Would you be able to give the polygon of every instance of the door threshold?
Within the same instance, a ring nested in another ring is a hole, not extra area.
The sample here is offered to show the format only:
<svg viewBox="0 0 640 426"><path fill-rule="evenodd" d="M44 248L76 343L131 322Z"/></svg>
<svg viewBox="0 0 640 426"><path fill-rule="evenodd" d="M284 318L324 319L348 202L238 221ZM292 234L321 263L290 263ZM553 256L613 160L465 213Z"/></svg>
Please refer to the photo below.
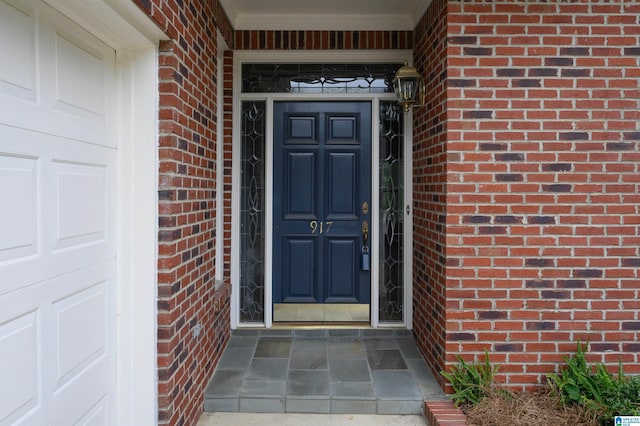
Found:
<svg viewBox="0 0 640 426"><path fill-rule="evenodd" d="M318 329L327 330L352 329L372 329L370 323L366 322L290 322L274 322L271 329L286 330L314 330Z"/></svg>
<svg viewBox="0 0 640 426"><path fill-rule="evenodd" d="M370 323L370 304L325 304L311 303L307 304L303 303L278 303L273 305L273 322L284 323L341 324Z"/></svg>

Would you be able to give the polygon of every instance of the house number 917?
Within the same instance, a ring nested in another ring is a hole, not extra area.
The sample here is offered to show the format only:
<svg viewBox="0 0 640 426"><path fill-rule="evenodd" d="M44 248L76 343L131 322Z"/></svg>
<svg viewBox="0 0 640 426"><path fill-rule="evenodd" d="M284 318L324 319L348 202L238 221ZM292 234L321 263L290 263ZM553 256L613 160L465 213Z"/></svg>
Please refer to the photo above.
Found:
<svg viewBox="0 0 640 426"><path fill-rule="evenodd" d="M329 233L331 227L333 223L332 221L326 221L328 222L312 220L309 224L311 231L312 234L318 233L320 234L325 233Z"/></svg>

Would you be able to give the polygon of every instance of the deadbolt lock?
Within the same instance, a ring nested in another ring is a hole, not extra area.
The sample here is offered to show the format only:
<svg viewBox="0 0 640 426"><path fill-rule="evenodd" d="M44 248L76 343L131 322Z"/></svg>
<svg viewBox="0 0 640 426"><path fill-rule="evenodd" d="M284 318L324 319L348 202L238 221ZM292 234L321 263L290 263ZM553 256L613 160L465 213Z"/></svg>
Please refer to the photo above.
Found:
<svg viewBox="0 0 640 426"><path fill-rule="evenodd" d="M366 215L369 211L369 207L368 202L367 203L366 201L362 203L362 208L361 206L362 213Z"/></svg>

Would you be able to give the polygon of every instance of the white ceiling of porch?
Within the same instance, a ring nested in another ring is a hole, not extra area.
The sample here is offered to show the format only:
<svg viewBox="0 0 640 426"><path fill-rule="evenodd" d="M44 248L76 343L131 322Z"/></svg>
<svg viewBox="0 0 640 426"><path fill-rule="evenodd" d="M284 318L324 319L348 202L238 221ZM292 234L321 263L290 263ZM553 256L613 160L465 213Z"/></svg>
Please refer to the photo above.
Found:
<svg viewBox="0 0 640 426"><path fill-rule="evenodd" d="M432 0L220 0L235 29L240 30L377 30L413 30L418 20L425 12Z"/></svg>

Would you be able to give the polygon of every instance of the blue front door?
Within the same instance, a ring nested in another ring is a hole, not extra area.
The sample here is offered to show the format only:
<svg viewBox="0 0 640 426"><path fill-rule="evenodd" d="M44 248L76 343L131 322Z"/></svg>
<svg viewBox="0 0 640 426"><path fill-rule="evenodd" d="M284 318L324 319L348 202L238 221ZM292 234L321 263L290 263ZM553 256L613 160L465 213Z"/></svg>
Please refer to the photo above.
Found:
<svg viewBox="0 0 640 426"><path fill-rule="evenodd" d="M273 303L370 303L370 281L371 177L371 102L274 102L274 125L273 264Z"/></svg>

